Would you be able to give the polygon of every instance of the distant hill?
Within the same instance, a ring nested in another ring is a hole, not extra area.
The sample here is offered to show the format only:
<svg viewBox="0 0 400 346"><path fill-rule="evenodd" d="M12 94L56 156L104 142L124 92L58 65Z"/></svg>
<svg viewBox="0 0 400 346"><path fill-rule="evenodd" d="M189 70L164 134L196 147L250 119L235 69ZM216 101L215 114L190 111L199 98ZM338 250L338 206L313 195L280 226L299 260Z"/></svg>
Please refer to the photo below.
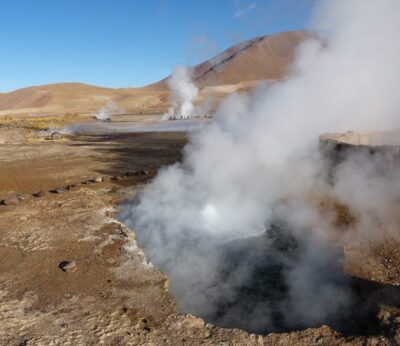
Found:
<svg viewBox="0 0 400 346"><path fill-rule="evenodd" d="M306 39L310 37L310 33L303 31L291 31L276 34L258 37L233 46L214 57L193 67L192 77L198 87L234 84L259 80L275 80L283 78L289 71L297 46ZM152 87L160 87L160 84L164 84L167 78L159 82L149 86Z"/></svg>
<svg viewBox="0 0 400 346"><path fill-rule="evenodd" d="M0 94L0 115L25 114L37 114L46 113L51 114L74 113L84 113L96 111L103 107L111 100L117 103L120 108L128 110L138 110L153 107L159 105L161 108L168 99L168 94L163 97L159 95L155 96L148 92L140 89L128 88L115 89L111 88L106 88L80 83L59 83L47 85L36 86L20 89L8 93Z"/></svg>
<svg viewBox="0 0 400 346"><path fill-rule="evenodd" d="M295 53L296 47L311 35L304 31L293 31L259 37L235 45L214 57L192 68L193 79L201 92L200 98L204 98L206 94L211 93L218 98L235 91L249 90L258 80L275 80L283 78L288 72ZM100 87L79 83L62 83L30 87L16 90L8 93L0 94L0 115L8 114L49 113L53 114L71 112L92 112L104 106L109 100L113 100L123 109L134 112L147 112L164 110L168 107L169 95L166 79L142 88L126 88L116 89Z"/></svg>

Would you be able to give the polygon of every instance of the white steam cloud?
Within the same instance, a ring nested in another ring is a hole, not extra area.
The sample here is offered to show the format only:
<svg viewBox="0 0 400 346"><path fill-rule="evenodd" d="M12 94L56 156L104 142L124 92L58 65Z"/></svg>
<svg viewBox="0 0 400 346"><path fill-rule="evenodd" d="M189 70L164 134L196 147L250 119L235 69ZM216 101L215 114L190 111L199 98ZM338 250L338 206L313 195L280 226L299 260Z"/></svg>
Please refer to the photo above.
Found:
<svg viewBox="0 0 400 346"><path fill-rule="evenodd" d="M191 79L190 72L188 69L182 66L178 66L174 68L172 76L167 80L168 85L171 91L171 99L172 105L168 112L164 115L164 119L188 118L194 115L195 108L193 103L196 98L198 94L198 89L192 81Z"/></svg>
<svg viewBox="0 0 400 346"><path fill-rule="evenodd" d="M125 112L124 110L119 107L115 101L111 100L109 100L105 106L101 108L98 112L96 112L93 114L96 119L101 120L110 120L112 115L115 114L120 114Z"/></svg>
<svg viewBox="0 0 400 346"><path fill-rule="evenodd" d="M390 231L399 220L393 206L400 193L399 170L387 168L396 166L396 158L362 152L349 153L336 168L330 170L319 149L319 135L326 132L361 131L386 131L400 128L400 0L324 0L316 7L312 26L317 38L310 38L300 47L289 78L268 86L261 86L251 95L232 95L220 106L211 124L191 137L182 162L161 170L157 177L141 193L138 199L125 205L121 218L134 229L149 258L169 275L172 291L177 297L182 311L195 313L223 325L243 326L252 330L277 329L281 326L306 326L325 322L328 317L348 307L352 299L338 265L340 254L329 244L333 237L339 242L383 237L383 229ZM232 304L243 292L242 287L252 280L252 273L263 270L266 278L279 274L286 293L285 297L261 300L255 305L241 306ZM177 69L170 81L178 114L190 115L197 90L191 83L185 70ZM357 219L351 229L339 236L332 222L332 213L322 213L320 201L335 200L348 207ZM289 245L278 247L277 242L283 235L297 244L291 252ZM281 264L282 270L261 266L268 262L271 266L276 260ZM264 233L276 224L280 225L277 232Z"/></svg>

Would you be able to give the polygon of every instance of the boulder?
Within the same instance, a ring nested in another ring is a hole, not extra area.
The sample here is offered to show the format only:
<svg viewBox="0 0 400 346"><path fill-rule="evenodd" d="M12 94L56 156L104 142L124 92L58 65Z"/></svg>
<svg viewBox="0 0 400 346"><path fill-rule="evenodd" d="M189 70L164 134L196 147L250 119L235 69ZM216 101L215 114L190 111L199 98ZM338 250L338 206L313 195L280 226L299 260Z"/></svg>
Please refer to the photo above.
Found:
<svg viewBox="0 0 400 346"><path fill-rule="evenodd" d="M115 264L116 262L117 261L113 258L110 258L106 259L106 262L111 265Z"/></svg>
<svg viewBox="0 0 400 346"><path fill-rule="evenodd" d="M60 140L61 138L61 134L58 132L52 132L50 137L52 141L53 140Z"/></svg>
<svg viewBox="0 0 400 346"><path fill-rule="evenodd" d="M77 268L76 262L73 260L67 260L60 262L58 267L63 271L66 272L72 272L76 270Z"/></svg>
<svg viewBox="0 0 400 346"><path fill-rule="evenodd" d="M22 201L29 199L30 196L26 194L17 194L16 197Z"/></svg>
<svg viewBox="0 0 400 346"><path fill-rule="evenodd" d="M17 205L21 202L21 198L20 200L17 196L13 196L9 198L4 200L3 203L3 204L8 205Z"/></svg>

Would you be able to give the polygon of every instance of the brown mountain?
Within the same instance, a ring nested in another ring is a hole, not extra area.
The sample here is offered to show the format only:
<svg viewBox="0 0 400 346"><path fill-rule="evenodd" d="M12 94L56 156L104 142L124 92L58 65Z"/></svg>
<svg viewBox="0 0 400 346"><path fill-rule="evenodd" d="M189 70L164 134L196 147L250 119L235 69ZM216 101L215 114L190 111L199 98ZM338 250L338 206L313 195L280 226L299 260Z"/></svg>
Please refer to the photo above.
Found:
<svg viewBox="0 0 400 346"><path fill-rule="evenodd" d="M288 72L293 59L296 47L310 35L303 31L291 31L268 36L264 36L240 43L226 50L220 54L192 68L193 79L200 90L200 101L210 92L219 98L231 92L250 89L258 80L274 80L283 78ZM63 83L29 87L2 94L0 94L0 115L40 113L92 112L102 107L110 100L115 101L119 107L131 112L144 111L161 111L168 107L169 95L166 79L142 88L126 88L116 89L93 86L80 83Z"/></svg>
<svg viewBox="0 0 400 346"><path fill-rule="evenodd" d="M310 37L310 33L303 31L292 31L258 37L241 43L231 47L218 55L194 67L192 73L193 79L198 87L235 84L259 80L275 80L280 79L286 75L289 71L290 65L293 60L296 48L301 42ZM159 82L149 86L151 87L159 86L165 83L167 78Z"/></svg>

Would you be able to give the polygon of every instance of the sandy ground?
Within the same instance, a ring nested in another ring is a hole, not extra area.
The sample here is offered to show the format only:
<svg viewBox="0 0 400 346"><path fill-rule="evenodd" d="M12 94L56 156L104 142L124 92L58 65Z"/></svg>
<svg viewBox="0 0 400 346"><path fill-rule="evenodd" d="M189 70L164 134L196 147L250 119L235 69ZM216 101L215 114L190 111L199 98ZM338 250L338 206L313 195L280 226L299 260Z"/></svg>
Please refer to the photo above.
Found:
<svg viewBox="0 0 400 346"><path fill-rule="evenodd" d="M399 335L400 315L394 306L378 310L379 321L384 327L365 335L342 335L326 326L296 332L263 336L249 334L240 330L218 328L190 315L179 315L175 301L168 291L168 278L148 261L136 242L134 233L115 219L119 203L153 176L160 166L179 160L187 136L183 133L139 133L69 137L59 141L39 140L24 144L2 144L0 152L0 199L8 199L17 194L25 194L26 199L16 205L0 205L0 345L193 345L329 345L340 344L371 345L388 345L400 340ZM103 182L91 182L56 193L48 192L97 177L105 177ZM47 192L41 197L33 197L32 194L40 191ZM62 271L63 262L70 262L70 267ZM349 268L362 267L359 260ZM392 281L399 280L392 269ZM388 274L383 274L382 281L388 280ZM364 276L371 275L367 269Z"/></svg>

